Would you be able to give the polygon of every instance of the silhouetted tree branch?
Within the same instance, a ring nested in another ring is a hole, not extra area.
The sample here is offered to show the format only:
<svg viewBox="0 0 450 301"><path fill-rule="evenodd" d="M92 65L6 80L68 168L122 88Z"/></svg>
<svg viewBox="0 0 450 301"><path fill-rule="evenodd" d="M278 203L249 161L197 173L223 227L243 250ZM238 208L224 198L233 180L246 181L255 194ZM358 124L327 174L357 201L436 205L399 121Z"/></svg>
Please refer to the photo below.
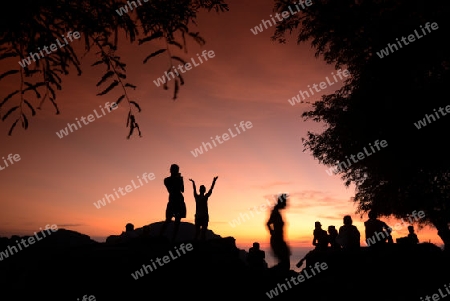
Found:
<svg viewBox="0 0 450 301"><path fill-rule="evenodd" d="M339 1L315 0L311 6L279 23L272 39L284 43L286 34L296 33L298 43L309 42L316 51L316 56L322 56L327 63L350 70L352 77L342 88L314 103L312 109L303 113L303 119L324 123L327 128L321 133L309 132L304 140L305 151L310 151L319 162L332 167L367 148L377 140L387 140L388 146L356 162L338 171L347 186L353 184L357 187L354 201L358 203L358 213L362 214L373 209L386 216L393 215L398 218L403 217L415 210L424 210L427 216L418 222L435 226L446 247L450 247L450 180L450 148L445 138L450 124L450 117L441 116L419 130L414 124L425 118L425 114L435 114L435 110L449 105L447 88L450 81L450 48L446 40L450 32L449 14L450 6L448 2L418 0L414 1L398 0L388 1L348 0ZM407 45L399 46L397 41L414 33L415 29L423 36ZM275 0L275 10L281 12L287 9L291 1ZM424 35L421 29L428 22L436 22L439 28ZM377 52L388 47L388 43L397 45L397 49L382 57Z"/></svg>
<svg viewBox="0 0 450 301"><path fill-rule="evenodd" d="M0 73L0 80L10 76L16 76L19 88L6 93L0 101L0 116L4 122L8 117L13 120L9 133L10 136L19 121L24 129L28 128L28 116L37 114L32 100L38 100L37 110L48 100L54 106L56 114L60 113L56 99L57 95L56 91L62 89L63 76L70 73L71 68L75 68L78 75L82 74L81 65L76 50L72 47L71 42L50 52L44 48L56 43L56 39L62 40L68 32L79 32L84 43L84 56L94 48L99 59L91 66L105 65L106 71L96 86L109 83L107 87L96 95L105 95L119 86L123 93L116 102L126 99L129 105L128 124L132 133L135 127L140 131L135 120L135 110L142 111L137 101L130 99L127 89L135 89L136 85L126 82L126 64L115 54L118 49L118 37L120 32L124 32L128 43L134 43L140 35L139 45L157 39L164 39L170 62L169 69L173 66L172 60L183 60L170 54L169 46L187 51L186 35L202 46L204 41L197 32L191 32L189 28L196 25L197 13L202 10L221 12L228 11L228 6L221 0L159 0L139 1L142 5L120 16L117 12L127 3L115 0L76 0L72 1L52 0L43 2L26 0L20 2L14 1L9 4L8 10L2 10L0 21L0 61L20 61L25 65ZM174 82L174 99L178 98L179 86L184 84L183 78L179 77ZM31 53L41 54L32 59L30 64L24 62ZM149 55L144 63L154 56ZM181 40L177 41L176 36L181 36Z"/></svg>

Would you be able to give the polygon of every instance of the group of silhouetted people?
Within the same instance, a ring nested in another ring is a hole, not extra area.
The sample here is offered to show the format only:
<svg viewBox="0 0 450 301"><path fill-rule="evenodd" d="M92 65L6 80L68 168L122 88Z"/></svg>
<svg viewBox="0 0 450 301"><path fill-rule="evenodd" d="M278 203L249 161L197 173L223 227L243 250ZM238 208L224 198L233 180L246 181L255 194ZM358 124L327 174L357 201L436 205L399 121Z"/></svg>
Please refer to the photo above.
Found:
<svg viewBox="0 0 450 301"><path fill-rule="evenodd" d="M332 249L354 250L360 248L360 233L356 226L354 226L351 216L347 215L343 217L343 223L344 225L339 228L339 233L332 225L328 227L328 232L322 229L320 221L315 223L315 228L313 232L313 240L312 244L316 247L316 250L324 250L330 247ZM384 222L378 219L378 215L374 211L370 211L368 215L369 219L364 222L365 228L366 243L369 247L380 246L386 244L392 244L393 240L391 235L392 229ZM408 226L409 233L407 237L397 239L398 244L399 243L417 244L419 242L413 226Z"/></svg>
<svg viewBox="0 0 450 301"><path fill-rule="evenodd" d="M332 224L328 228L328 232L322 229L320 221L315 222L315 226L312 243L317 251L332 250L352 251L360 249L360 231L354 226L350 214L343 217L343 225L337 230ZM270 234L270 245L274 255L278 260L277 268L282 271L288 271L290 267L290 261L291 251L284 237L284 222L280 211L287 207L287 194L279 194L266 225ZM164 184L169 194L169 200L166 209L166 218L161 228L160 235L164 234L169 223L175 218L172 240L175 240L181 220L186 217L186 205L184 201L184 182L177 164L172 164L170 168L170 176L164 179ZM205 185L201 185L198 194L195 181L191 179L196 204L195 223L195 234L194 239L205 239L209 221L208 202L218 177L215 176L211 186L207 193ZM391 235L392 229L388 225L377 218L376 212L370 211L368 215L369 219L364 222L367 246L372 247L394 242ZM249 265L257 270L266 268L265 253L259 247L259 243L254 243L253 247L249 249L248 260ZM410 234L406 237L397 239L398 243L418 244L417 236L412 225L407 228ZM297 264L298 268L304 259Z"/></svg>
<svg viewBox="0 0 450 301"><path fill-rule="evenodd" d="M360 233L356 226L353 225L353 221L350 215L343 216L343 223L338 232L333 224L328 227L328 233L323 229L319 221L315 222L315 228L313 232L313 239L312 243L315 247L315 251L323 251L327 250L335 251L339 250L346 251L355 251L360 249ZM279 210L285 209L287 204L287 194L280 194L268 220L267 225L270 235L270 245L274 255L278 260L277 269L287 272L290 268L290 258L291 252L289 247L284 238L284 222ZM392 229L388 225L377 218L378 216L375 211L370 211L368 215L369 219L364 222L365 228L366 241L368 246L374 248L387 244L394 243L391 235ZM409 236L397 239L397 242L412 245L419 242L413 226L408 226ZM249 264L261 267L264 256L264 251L250 254ZM297 264L297 268L301 266L306 256ZM259 249L259 245L254 244L253 249Z"/></svg>
<svg viewBox="0 0 450 301"><path fill-rule="evenodd" d="M186 218L186 205L184 201L184 181L179 170L179 166L176 164L172 164L170 168L170 176L164 179L164 184L169 194L169 198L165 214L166 218L161 228L160 235L163 235L168 225L174 217L174 229L172 237L172 241L176 238L182 218ZM200 239L205 240L209 221L208 204L208 200L211 195L217 179L219 178L217 176L213 178L212 185L207 193L204 185L200 185L199 193L197 193L196 185L194 180L188 179L193 183L194 197L196 203L195 224L195 232L194 239Z"/></svg>
<svg viewBox="0 0 450 301"><path fill-rule="evenodd" d="M313 240L312 244L317 248L315 249L321 250L325 249L328 247L328 243L333 249L339 249L341 248L340 244L338 244L336 240L338 236L338 233L335 227L336 226L330 225L328 228L328 232L322 229L322 224L318 221L316 222L315 223L315 228L313 232Z"/></svg>

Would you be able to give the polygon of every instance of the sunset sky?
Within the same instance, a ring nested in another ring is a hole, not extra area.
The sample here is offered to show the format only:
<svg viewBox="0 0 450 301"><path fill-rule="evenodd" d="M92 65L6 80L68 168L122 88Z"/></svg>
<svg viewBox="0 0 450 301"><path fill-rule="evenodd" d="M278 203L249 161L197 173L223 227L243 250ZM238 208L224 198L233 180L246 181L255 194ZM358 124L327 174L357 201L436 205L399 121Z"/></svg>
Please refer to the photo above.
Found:
<svg viewBox="0 0 450 301"><path fill-rule="evenodd" d="M249 31L272 14L273 0L243 1L227 1L231 10L225 14L200 13L197 29L208 42L202 47L189 40L187 53L177 53L189 62L204 50L214 51L215 56L184 73L185 82L176 101L172 101L173 81L169 81L168 92L152 83L168 69L168 60L165 54L153 58L146 64L141 63L147 55L159 49L158 43L139 45L122 43L117 53L127 63L128 81L138 87L129 95L140 104L142 111L136 115L143 137L136 135L127 141L126 119L128 110L125 100L116 109L62 138L55 134L77 118L86 117L107 102L113 103L120 95L118 90L104 96L96 96L102 89L95 86L105 70L90 66L96 59L94 52L82 58L82 76L72 75L63 79L63 89L56 97L61 112L58 116L48 101L31 121L28 131L17 127L12 137L6 136L13 119L0 123L0 158L19 153L21 159L0 171L0 236L30 234L49 223L82 233L103 242L108 235L120 233L129 221L137 227L164 220L168 195L162 180L169 175L170 164L177 163L184 178L187 218L181 221L194 223L195 205L192 187L188 179L193 178L199 187L202 183L209 189L214 175L219 177L209 202L210 229L222 236L234 236L238 245L246 245L252 241L268 242L269 236L265 225L270 211L254 211L252 218L250 208L274 202L274 193L287 192L290 196L288 206L284 213L287 237L292 245L311 246L314 221L320 221L325 229L330 225L342 226L342 216L350 213L364 240L364 220L355 214L356 205L349 199L356 193L353 186L346 188L339 176L330 176L325 172L329 167L320 164L307 152L303 152L302 139L308 130L322 132L324 125L302 120L301 114L312 107L307 104L291 104L287 101L309 86L322 82L336 70L315 56L309 44L296 45L294 36L284 45L271 41L274 26L256 35ZM93 203L142 177L143 173L153 173L155 178L98 210ZM250 122L253 126L196 157L191 152L216 136L234 131L241 121ZM416 230L420 240L442 244L434 229ZM0 81L3 98L19 86L18 77ZM332 93L342 85L340 81L306 100L314 102L322 95ZM18 68L17 59L12 59L9 66L1 65L1 74L11 67ZM393 233L394 239L408 234L405 227ZM245 214L251 217L238 225L232 222ZM82 40L72 42L74 47L82 47ZM383 219L391 226L398 221ZM1 159L0 166L6 167Z"/></svg>

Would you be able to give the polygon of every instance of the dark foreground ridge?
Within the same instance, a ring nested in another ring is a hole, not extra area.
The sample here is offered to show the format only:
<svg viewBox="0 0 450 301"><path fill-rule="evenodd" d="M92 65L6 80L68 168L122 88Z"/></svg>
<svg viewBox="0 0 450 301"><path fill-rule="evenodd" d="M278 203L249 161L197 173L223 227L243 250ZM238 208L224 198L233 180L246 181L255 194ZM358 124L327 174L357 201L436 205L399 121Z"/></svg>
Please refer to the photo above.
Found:
<svg viewBox="0 0 450 301"><path fill-rule="evenodd" d="M299 273L291 270L287 275L278 275L274 269L257 272L252 272L244 260L246 252L237 248L233 237L223 238L209 231L206 241L194 241L186 237L193 237L194 225L187 223L181 223L179 239L172 243L165 237L152 236L162 223L149 224L150 236L141 229L136 229L137 237L122 241L109 237L107 243L99 243L82 234L64 229L60 229L49 237L0 261L0 282L3 288L0 300L11 300L6 296L14 296L13 300L76 300L85 295L94 295L97 300L121 301L194 299L199 300L329 300L388 300L397 301L424 300L427 295L439 294L439 289L446 293L444 285L450 286L449 259L439 247L428 243L407 247L395 244L375 253L365 248L355 253L319 253L308 257L303 275L308 275L303 282L291 281L292 276L298 279ZM0 252L13 245L19 237L0 238ZM327 263L327 269L310 271L315 262ZM185 251L189 244L193 247ZM142 265L147 265L146 272Z"/></svg>

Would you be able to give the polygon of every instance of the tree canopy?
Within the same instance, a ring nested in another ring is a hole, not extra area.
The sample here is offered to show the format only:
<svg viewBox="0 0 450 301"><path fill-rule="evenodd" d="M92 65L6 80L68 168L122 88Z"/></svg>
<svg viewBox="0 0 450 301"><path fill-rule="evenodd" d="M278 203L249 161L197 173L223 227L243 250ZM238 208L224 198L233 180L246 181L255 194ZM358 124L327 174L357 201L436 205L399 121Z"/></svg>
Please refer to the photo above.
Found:
<svg viewBox="0 0 450 301"><path fill-rule="evenodd" d="M322 56L327 63L349 70L351 77L341 89L314 102L312 109L303 113L303 119L324 123L326 127L322 133L309 132L304 140L304 151L310 151L319 162L331 167L341 164L336 173L340 175L347 186L355 183L356 189L354 200L358 205L357 213L362 214L373 209L381 215L403 218L415 210L424 210L425 218L419 220L419 225L434 225L446 246L450 246L450 206L449 199L450 161L448 155L450 147L446 140L446 134L450 124L450 117L445 109L449 104L447 86L450 82L450 49L448 44L450 3L444 1L402 0L381 1L365 0L345 0L341 1L315 0L311 6L279 23L272 39L285 44L287 34L296 34L298 43L311 43L318 57ZM280 12L288 10L291 1L275 0L275 10ZM377 141L386 140L387 146L373 153L369 147ZM362 152L365 147L371 154L360 160L346 161L352 156ZM428 30L433 23L437 24L437 29ZM419 120L426 123L420 126ZM408 44L402 41L403 36ZM346 166L340 162L347 162Z"/></svg>
<svg viewBox="0 0 450 301"><path fill-rule="evenodd" d="M0 80L6 77L14 76L18 85L10 91L5 91L0 100L0 116L2 120L11 122L9 136L18 124L27 130L29 116L36 115L36 109L41 109L44 102L50 102L54 107L56 114L60 113L57 100L57 91L62 89L63 78L75 69L78 75L82 74L80 57L93 50L99 59L91 64L96 68L103 66L105 73L95 85L101 89L97 95L105 95L113 89L119 89L124 93L114 102L118 105L124 100L128 101L129 108L127 123L129 130L128 139L136 129L141 135L135 114L141 110L137 100L130 98L127 92L137 87L127 81L126 63L117 54L119 33L124 32L128 43L142 44L159 39L163 40L166 46L146 56L143 60L144 64L157 55L169 55L168 71L178 62L185 63L183 58L171 54L172 47L187 51L187 39L191 39L202 46L205 41L198 32L191 30L196 24L197 15L201 10L221 12L228 11L228 5L221 0L144 0L134 1L134 6L118 0L78 0L70 1L58 0L40 1L27 0L8 2L8 9L1 10L0 27L0 60L4 65L7 60L23 62L23 67L19 64L13 69L3 72L0 76ZM79 32L84 47L82 54L71 46L68 35L69 32ZM177 98L180 86L185 83L181 73L173 82L173 99ZM28 66L23 60L31 57L31 53L35 54ZM61 43L52 49L49 45L56 44L57 38ZM166 81L162 88L169 89ZM119 9L127 7L127 13ZM64 37L68 43L64 45Z"/></svg>

